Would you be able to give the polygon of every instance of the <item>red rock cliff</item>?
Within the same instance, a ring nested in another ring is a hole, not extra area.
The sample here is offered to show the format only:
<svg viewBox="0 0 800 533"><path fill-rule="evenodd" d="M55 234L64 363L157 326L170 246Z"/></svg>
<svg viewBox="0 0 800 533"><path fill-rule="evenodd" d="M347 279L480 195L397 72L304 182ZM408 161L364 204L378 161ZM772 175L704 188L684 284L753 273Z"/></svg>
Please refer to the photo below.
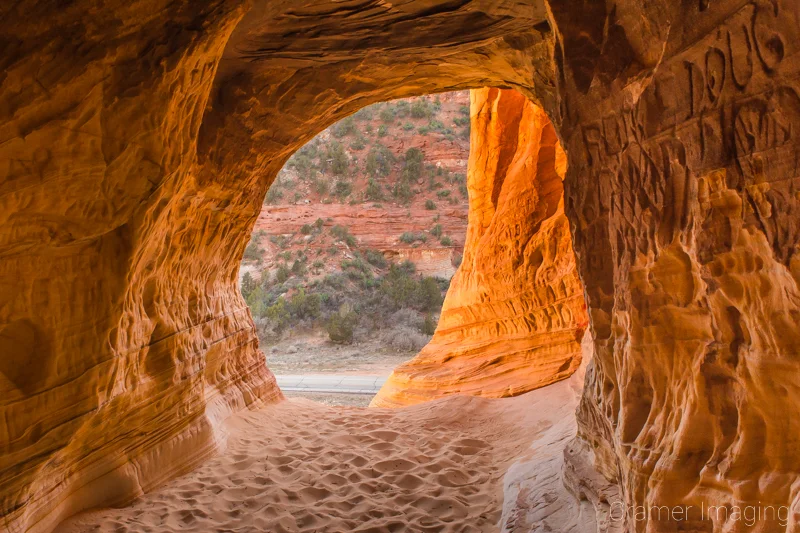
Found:
<svg viewBox="0 0 800 533"><path fill-rule="evenodd" d="M514 396L570 376L581 362L580 342L588 321L574 257L568 223L564 214L562 182L567 161L545 112L514 90L483 89L472 91L472 147L469 163L468 182L470 200L469 221L463 262L452 281L434 338L415 358L397 368L371 404L382 407L408 405L455 393L492 397Z"/></svg>

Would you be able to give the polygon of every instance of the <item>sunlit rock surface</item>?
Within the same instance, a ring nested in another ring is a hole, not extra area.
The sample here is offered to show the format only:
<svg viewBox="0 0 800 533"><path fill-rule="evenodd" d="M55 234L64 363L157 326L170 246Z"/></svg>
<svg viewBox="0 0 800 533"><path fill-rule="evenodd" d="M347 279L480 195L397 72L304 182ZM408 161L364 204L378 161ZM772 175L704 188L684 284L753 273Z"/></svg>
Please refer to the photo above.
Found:
<svg viewBox="0 0 800 533"><path fill-rule="evenodd" d="M472 147L468 175L470 201L469 222L462 265L452 281L433 340L415 358L397 368L371 404L380 407L400 407L455 393L492 397L513 396L571 376L581 362L580 342L588 321L573 252L567 219L564 215L562 181L567 161L554 129L543 110L514 90L487 89L472 91Z"/></svg>

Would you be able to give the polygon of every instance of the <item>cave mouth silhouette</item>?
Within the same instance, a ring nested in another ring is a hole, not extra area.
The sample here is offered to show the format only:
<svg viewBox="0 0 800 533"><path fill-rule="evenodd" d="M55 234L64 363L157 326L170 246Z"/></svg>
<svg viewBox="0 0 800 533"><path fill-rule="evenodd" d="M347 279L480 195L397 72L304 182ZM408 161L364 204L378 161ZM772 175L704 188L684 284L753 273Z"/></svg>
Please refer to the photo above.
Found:
<svg viewBox="0 0 800 533"><path fill-rule="evenodd" d="M470 106L440 94L392 103L373 104L336 123L298 150L282 168L270 189L244 256L240 285L254 318L270 368L278 374L279 385L291 392L336 393L368 388L377 392L374 367L357 359L376 346L356 347L354 353L334 352L316 337L303 339L301 328L324 327L332 341L340 341L346 329L350 343L359 322L370 323L357 332L362 342L378 337L409 342L429 327L434 338L417 343L418 355L409 361L393 357L394 373L383 366L382 389L371 405L389 407L409 405L451 394L468 394L488 398L514 396L569 377L581 363L581 341L588 322L563 204L563 181L567 158L545 113L517 91L486 88L472 92L472 123L476 126L471 149L455 143L454 128L462 127L461 137L469 137ZM423 273L452 269L452 252L440 244L451 240L450 222L444 197L462 207L469 196L469 222L461 264L443 306L432 276L416 281L409 274L415 263L397 263L397 258L416 260ZM467 150L470 165L446 168L426 162L425 150ZM362 204L355 227L331 218L353 209L354 202ZM298 330L298 339L265 347L264 343L292 332ZM443 320L434 334L430 313L440 313ZM425 256L446 252L445 267ZM382 225L398 234L387 240L377 233ZM324 262L342 255L340 272ZM364 376L343 376L361 368L368 368ZM416 324L400 324L412 313ZM360 403L356 397L338 397Z"/></svg>

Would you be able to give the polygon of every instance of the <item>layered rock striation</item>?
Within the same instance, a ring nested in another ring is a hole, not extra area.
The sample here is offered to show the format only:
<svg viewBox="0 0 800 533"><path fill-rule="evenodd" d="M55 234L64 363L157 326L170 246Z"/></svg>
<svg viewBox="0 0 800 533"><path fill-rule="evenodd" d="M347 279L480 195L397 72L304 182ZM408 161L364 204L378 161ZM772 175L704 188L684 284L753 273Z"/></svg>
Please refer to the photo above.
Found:
<svg viewBox="0 0 800 533"><path fill-rule="evenodd" d="M520 394L570 376L581 365L581 342L588 320L574 257L568 222L564 214L562 181L567 161L552 125L543 110L515 90L484 89L472 91L472 146L468 174L470 210L463 262L452 281L433 340L413 359L397 368L371 404L382 408L409 405L456 393L490 397L504 397Z"/></svg>

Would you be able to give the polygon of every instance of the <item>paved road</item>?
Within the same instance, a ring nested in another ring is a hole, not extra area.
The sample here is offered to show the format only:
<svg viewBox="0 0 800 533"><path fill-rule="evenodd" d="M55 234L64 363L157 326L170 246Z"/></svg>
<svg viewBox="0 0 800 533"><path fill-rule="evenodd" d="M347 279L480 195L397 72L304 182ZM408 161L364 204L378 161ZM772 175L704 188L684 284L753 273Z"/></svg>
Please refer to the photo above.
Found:
<svg viewBox="0 0 800 533"><path fill-rule="evenodd" d="M284 391L301 392L343 393L350 394L376 394L381 387L386 381L389 376L367 376L324 374L310 375L276 375L278 386Z"/></svg>

